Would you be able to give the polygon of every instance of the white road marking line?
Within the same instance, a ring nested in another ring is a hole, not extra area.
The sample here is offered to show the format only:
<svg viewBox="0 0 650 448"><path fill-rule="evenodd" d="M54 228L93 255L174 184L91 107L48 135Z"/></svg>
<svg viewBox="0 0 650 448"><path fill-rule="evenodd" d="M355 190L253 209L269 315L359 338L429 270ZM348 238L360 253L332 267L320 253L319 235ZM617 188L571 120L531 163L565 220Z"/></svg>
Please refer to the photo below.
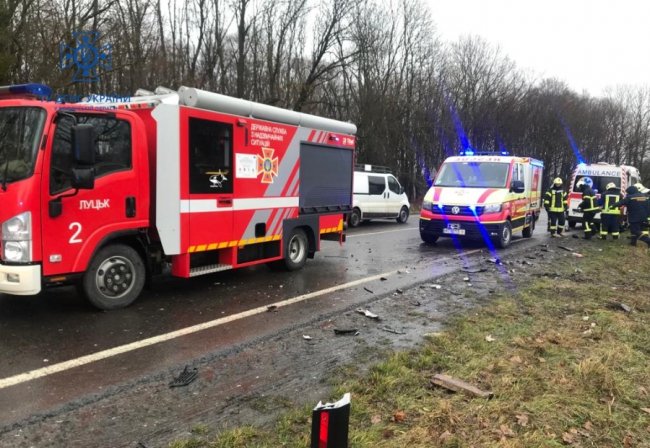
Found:
<svg viewBox="0 0 650 448"><path fill-rule="evenodd" d="M98 352L12 376L0 380L0 390L9 387L68 370L142 348L226 324L238 320L267 312L270 307L280 308L305 301L322 295L369 282L400 273L400 269L387 272L364 278L310 293L224 317L167 333ZM461 254L437 259L437 263L455 258ZM463 255L468 255L482 251L481 248L464 252Z"/></svg>
<svg viewBox="0 0 650 448"><path fill-rule="evenodd" d="M87 355L77 358L9 377L0 380L0 389L2 389L46 376L65 371L77 367L142 348L215 327L248 317L267 312L269 307L275 306L277 308L284 307L332 292L351 287L396 274L398 270L392 271L353 281L343 284L299 296L232 315L167 333Z"/></svg>

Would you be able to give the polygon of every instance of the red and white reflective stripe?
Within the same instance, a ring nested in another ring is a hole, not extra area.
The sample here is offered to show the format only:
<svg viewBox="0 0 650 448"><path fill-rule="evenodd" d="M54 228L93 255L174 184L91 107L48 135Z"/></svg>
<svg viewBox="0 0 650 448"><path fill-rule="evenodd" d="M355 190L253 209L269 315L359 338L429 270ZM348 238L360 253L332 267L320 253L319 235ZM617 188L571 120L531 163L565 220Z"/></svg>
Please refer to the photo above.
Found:
<svg viewBox="0 0 650 448"><path fill-rule="evenodd" d="M180 200L180 213L187 213L216 212L266 209L294 207L299 207L299 197L262 197L260 198L247 198L233 199L232 206L228 207L218 207L218 199L206 199Z"/></svg>

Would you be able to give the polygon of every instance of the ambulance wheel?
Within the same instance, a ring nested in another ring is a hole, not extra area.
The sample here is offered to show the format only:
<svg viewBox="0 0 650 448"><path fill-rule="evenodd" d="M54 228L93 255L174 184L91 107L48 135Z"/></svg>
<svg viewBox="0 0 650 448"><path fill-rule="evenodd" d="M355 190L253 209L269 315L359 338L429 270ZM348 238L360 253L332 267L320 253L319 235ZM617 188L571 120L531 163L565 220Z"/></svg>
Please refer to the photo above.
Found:
<svg viewBox="0 0 650 448"><path fill-rule="evenodd" d="M287 270L292 271L298 270L304 266L306 262L308 254L308 241L305 232L301 229L298 228L293 230L285 249L284 264Z"/></svg>
<svg viewBox="0 0 650 448"><path fill-rule="evenodd" d="M102 310L111 310L125 307L131 304L140 294L145 284L145 266L138 252L129 246L120 244L105 246L95 255L81 281L80 286L81 292L92 305Z"/></svg>
<svg viewBox="0 0 650 448"><path fill-rule="evenodd" d="M421 238L425 243L432 244L436 243L439 238L439 236L437 235L428 234L424 233L420 233Z"/></svg>
<svg viewBox="0 0 650 448"><path fill-rule="evenodd" d="M533 234L535 227L535 223L534 219L533 219L528 227L524 228L522 232L523 237L526 238L531 238Z"/></svg>
<svg viewBox="0 0 650 448"><path fill-rule="evenodd" d="M398 216L396 220L399 223L403 224L407 222L409 215L409 211L407 207L403 206L400 211Z"/></svg>
<svg viewBox="0 0 650 448"><path fill-rule="evenodd" d="M500 235L496 241L497 246L500 248L506 248L510 244L512 237L512 229L510 221L506 221L500 231Z"/></svg>
<svg viewBox="0 0 650 448"><path fill-rule="evenodd" d="M360 224L361 220L361 213L359 209L358 208L354 208L352 212L350 214L348 220L350 227L356 227Z"/></svg>

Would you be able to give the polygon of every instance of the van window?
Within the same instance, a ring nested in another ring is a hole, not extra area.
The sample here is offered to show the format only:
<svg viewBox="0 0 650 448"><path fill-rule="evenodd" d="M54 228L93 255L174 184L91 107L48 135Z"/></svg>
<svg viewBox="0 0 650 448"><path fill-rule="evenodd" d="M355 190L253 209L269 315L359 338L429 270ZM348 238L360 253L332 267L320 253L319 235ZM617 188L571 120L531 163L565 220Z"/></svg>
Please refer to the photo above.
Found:
<svg viewBox="0 0 650 448"><path fill-rule="evenodd" d="M445 162L442 166L440 171L436 177L434 185L444 187L466 187L489 188L504 188L505 186L509 171L509 164L498 162Z"/></svg>
<svg viewBox="0 0 650 448"><path fill-rule="evenodd" d="M393 193L397 194L401 194L401 188L399 182L392 176L388 176L388 187Z"/></svg>
<svg viewBox="0 0 650 448"><path fill-rule="evenodd" d="M385 178L381 176L369 176L369 195L380 195L384 193L385 189Z"/></svg>
<svg viewBox="0 0 650 448"><path fill-rule="evenodd" d="M607 191L606 190L605 186L611 182L615 184L618 189L621 185L621 177L592 176L577 175L573 187L573 192L579 192L577 185L580 180L585 177L590 177L592 181L592 188L595 193Z"/></svg>

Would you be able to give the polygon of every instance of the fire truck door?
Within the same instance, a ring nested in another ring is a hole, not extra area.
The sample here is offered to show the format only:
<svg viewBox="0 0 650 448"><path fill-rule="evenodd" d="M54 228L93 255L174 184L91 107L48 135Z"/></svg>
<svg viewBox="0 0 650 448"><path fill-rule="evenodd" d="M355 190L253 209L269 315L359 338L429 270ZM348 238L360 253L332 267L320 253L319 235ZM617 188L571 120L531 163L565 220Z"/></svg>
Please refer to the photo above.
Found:
<svg viewBox="0 0 650 448"><path fill-rule="evenodd" d="M189 116L188 138L190 213L190 246L194 246L200 250L208 250L233 241L233 176L233 124L200 117Z"/></svg>
<svg viewBox="0 0 650 448"><path fill-rule="evenodd" d="M50 146L47 152L42 185L42 226L43 272L47 276L84 270L86 266L78 265L82 253L88 257L106 235L135 226L134 222L138 220L137 211L139 193L138 182L138 159L132 155L132 123L129 118L120 119L112 115L78 114L77 123L91 124L94 128L96 140L94 172L95 177L94 188L80 190L75 194L71 184L73 164L72 129L76 121L71 115L60 115L55 123ZM53 217L49 207L52 202L57 202L60 196L61 214Z"/></svg>

